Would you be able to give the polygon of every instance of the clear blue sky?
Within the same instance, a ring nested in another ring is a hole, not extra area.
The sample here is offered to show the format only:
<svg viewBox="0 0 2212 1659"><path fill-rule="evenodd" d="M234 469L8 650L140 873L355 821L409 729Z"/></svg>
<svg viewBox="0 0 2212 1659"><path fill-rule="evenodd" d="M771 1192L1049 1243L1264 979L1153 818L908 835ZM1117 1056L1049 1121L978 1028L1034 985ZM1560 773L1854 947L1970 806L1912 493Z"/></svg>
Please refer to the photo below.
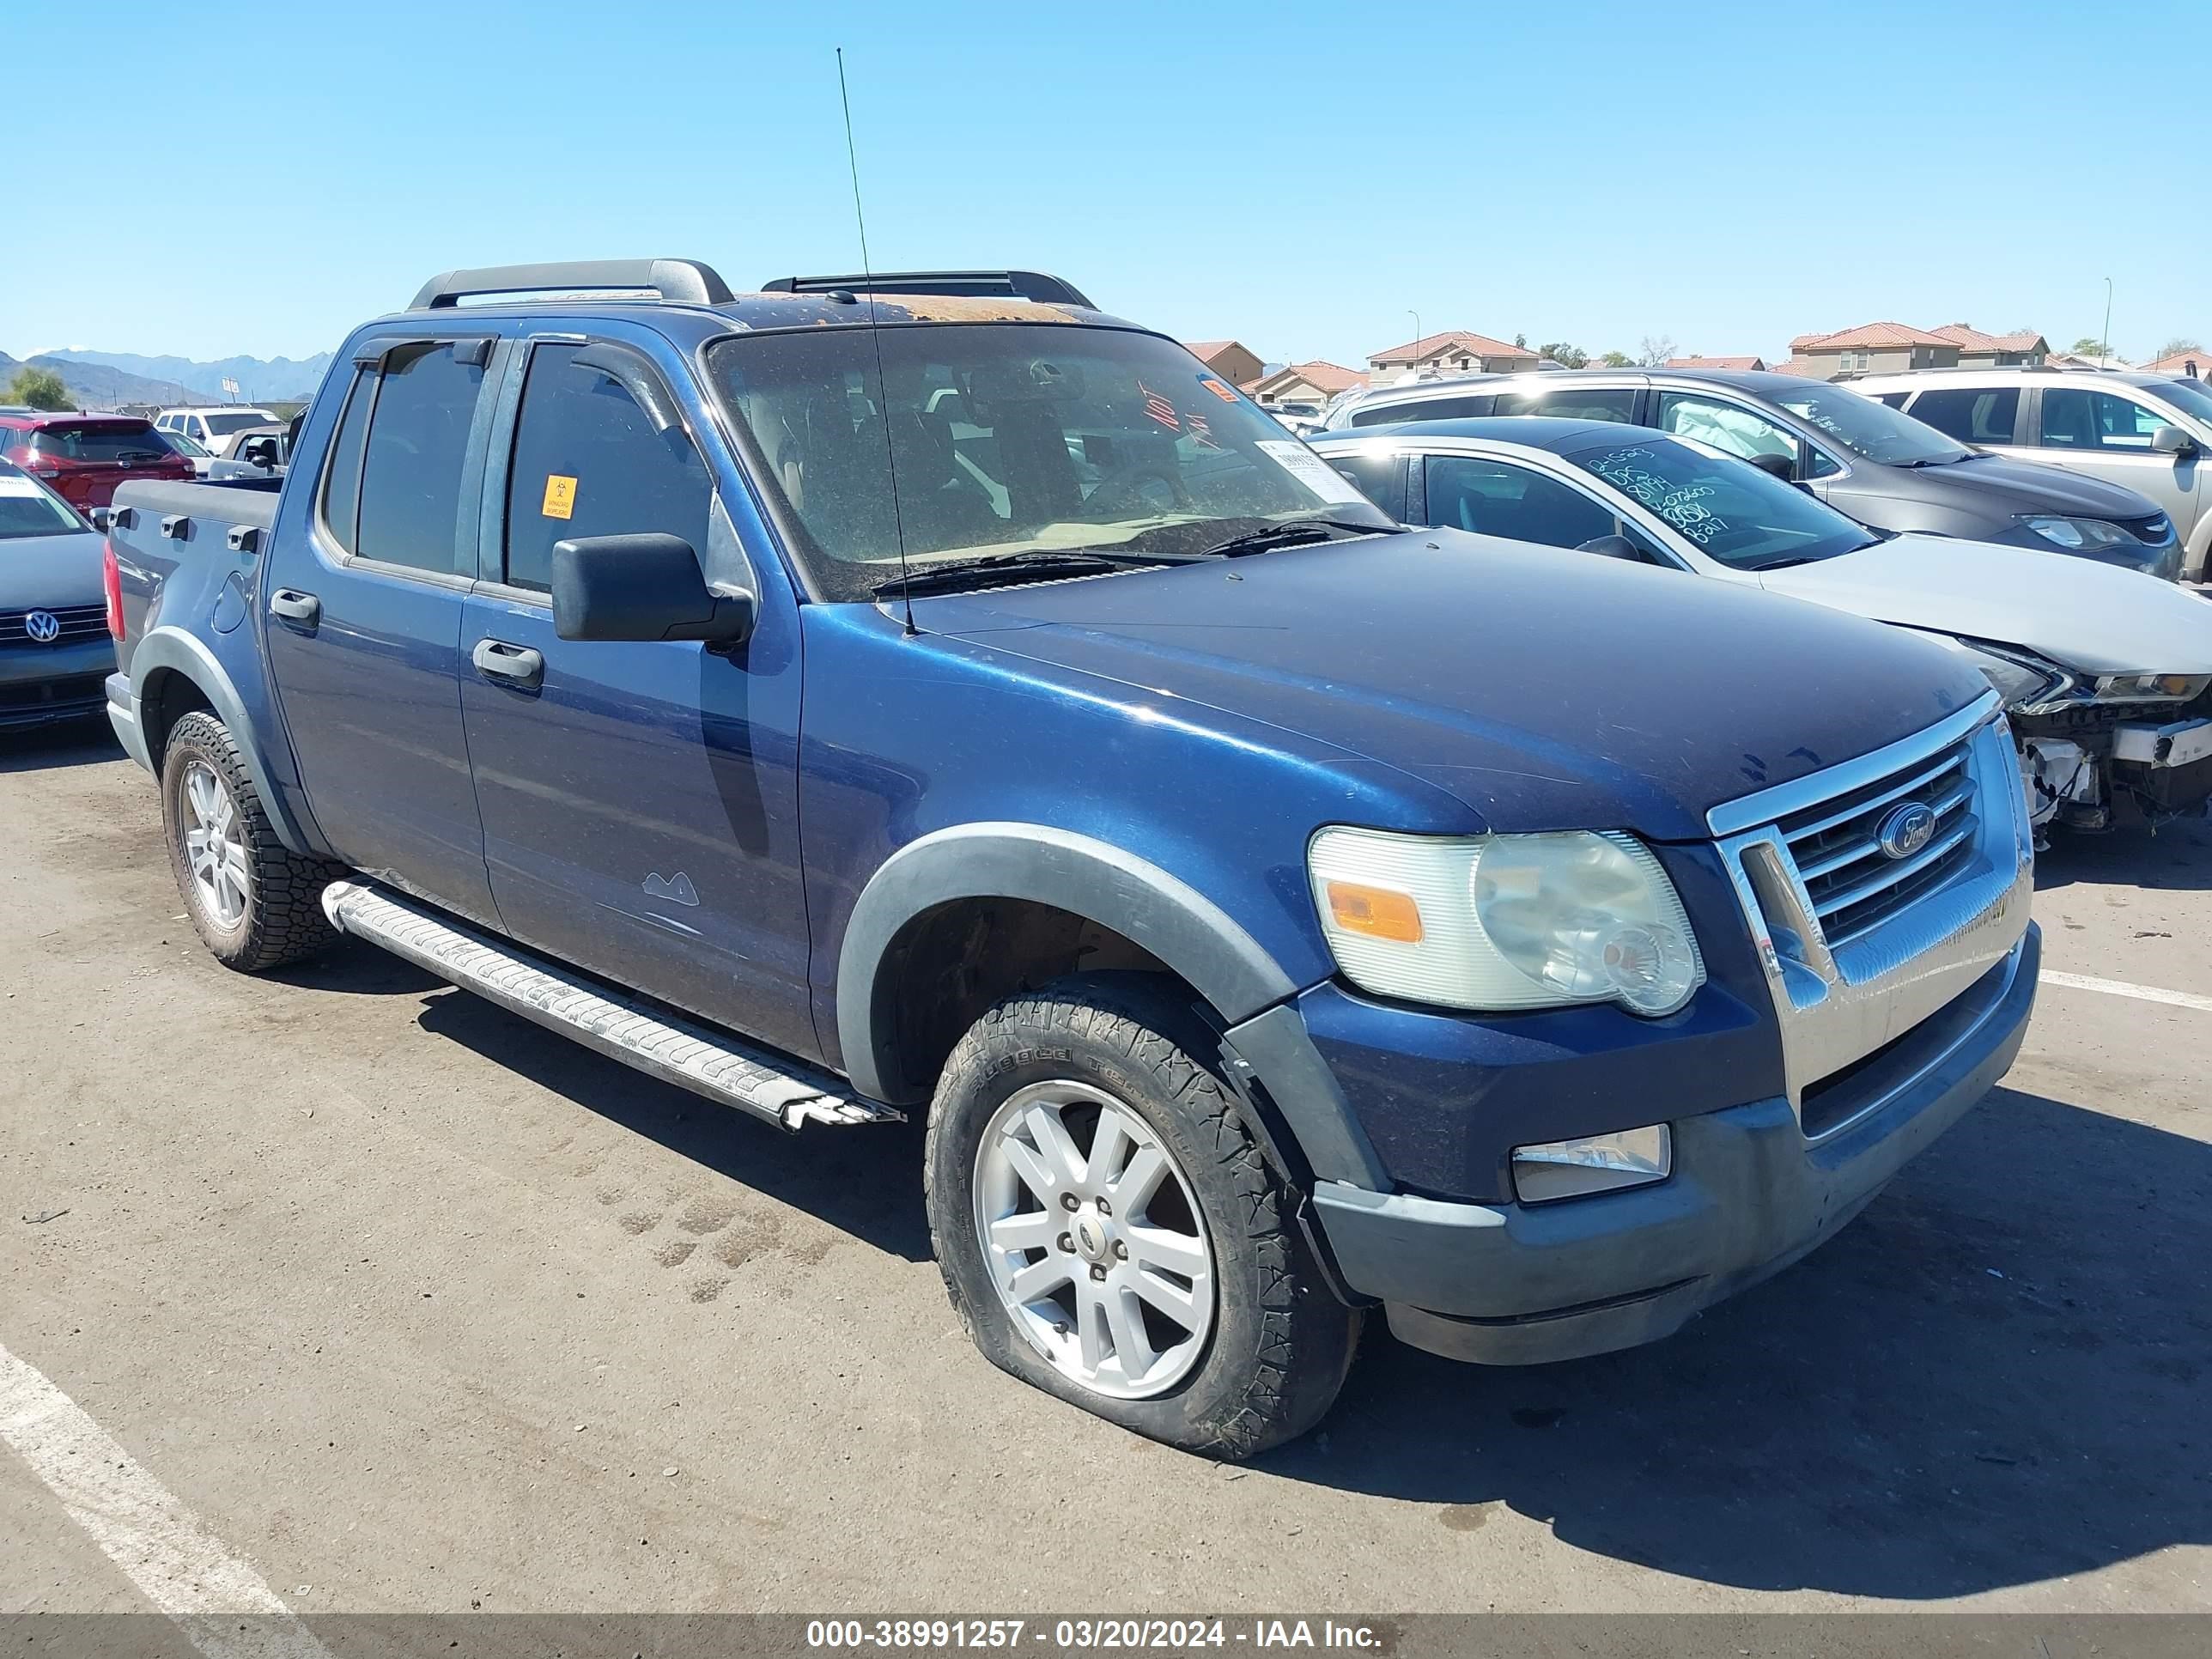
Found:
<svg viewBox="0 0 2212 1659"><path fill-rule="evenodd" d="M1827 4L1820 0L1419 4L1369 0L1027 4L582 3L110 7L63 3L0 11L0 54L15 94L0 350L74 346L192 356L311 354L448 266L575 257L678 253L707 258L740 288L781 272L853 269L857 260L832 49L845 46L876 264L1023 264L1066 274L1107 307L1188 338L1240 337L1272 361L1321 356L1358 366L1367 352L1445 326L1632 350L1648 334L1700 352L1782 354L1791 334L1880 319L2040 328L2058 345L2100 331L2109 274L2116 349L2142 354L2177 333L2212 337L2212 207L2203 185L2212 15L2208 0ZM23 118L50 99L67 119ZM251 153L216 138L263 135Z"/></svg>

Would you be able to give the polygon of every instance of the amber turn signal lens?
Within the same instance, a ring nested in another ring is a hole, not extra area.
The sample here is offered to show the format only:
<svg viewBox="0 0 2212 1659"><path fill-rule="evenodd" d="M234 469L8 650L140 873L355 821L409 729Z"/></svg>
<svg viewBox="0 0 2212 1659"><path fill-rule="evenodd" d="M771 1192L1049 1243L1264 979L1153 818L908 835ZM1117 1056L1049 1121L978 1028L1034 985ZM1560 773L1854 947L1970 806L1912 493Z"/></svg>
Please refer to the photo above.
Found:
<svg viewBox="0 0 2212 1659"><path fill-rule="evenodd" d="M1425 934L1418 906L1409 895L1392 890L1333 879L1325 883L1333 919L1343 931L1400 942L1419 943Z"/></svg>

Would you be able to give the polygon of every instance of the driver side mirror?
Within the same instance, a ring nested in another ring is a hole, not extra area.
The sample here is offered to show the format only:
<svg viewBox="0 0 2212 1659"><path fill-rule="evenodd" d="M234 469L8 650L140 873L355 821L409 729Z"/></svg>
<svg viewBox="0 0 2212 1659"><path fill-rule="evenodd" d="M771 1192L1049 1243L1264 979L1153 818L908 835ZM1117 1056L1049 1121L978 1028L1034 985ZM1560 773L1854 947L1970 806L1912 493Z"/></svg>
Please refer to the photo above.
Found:
<svg viewBox="0 0 2212 1659"><path fill-rule="evenodd" d="M1746 458L1750 465L1785 483L1795 483L1797 468L1796 458L1788 454L1762 453Z"/></svg>
<svg viewBox="0 0 2212 1659"><path fill-rule="evenodd" d="M2199 447L2196 440L2182 428L2170 425L2160 425L2151 435L2151 448L2154 453L2181 458L2195 454Z"/></svg>
<svg viewBox="0 0 2212 1659"><path fill-rule="evenodd" d="M1640 563L1644 562L1643 554L1634 543L1624 535L1610 534L1595 538L1577 545L1575 550L1594 554L1605 557Z"/></svg>
<svg viewBox="0 0 2212 1659"><path fill-rule="evenodd" d="M693 547L681 538L659 532L576 538L556 543L551 550L550 590L557 637L573 641L698 641L718 646L735 646L749 636L756 618L757 603L751 592L718 592L708 586Z"/></svg>

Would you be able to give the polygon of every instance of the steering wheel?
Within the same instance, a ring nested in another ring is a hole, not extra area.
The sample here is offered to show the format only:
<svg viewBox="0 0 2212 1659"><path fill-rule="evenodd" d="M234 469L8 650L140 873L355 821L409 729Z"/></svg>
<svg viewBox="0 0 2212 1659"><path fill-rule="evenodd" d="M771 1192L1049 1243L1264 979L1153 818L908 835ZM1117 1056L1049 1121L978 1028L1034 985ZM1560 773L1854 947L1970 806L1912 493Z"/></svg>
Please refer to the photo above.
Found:
<svg viewBox="0 0 2212 1659"><path fill-rule="evenodd" d="M1167 485L1175 508L1190 510L1195 502L1182 481L1178 469L1171 465L1141 456L1107 468L1085 500L1085 507L1127 512L1158 509L1158 504L1141 493L1139 486L1146 480L1157 480Z"/></svg>

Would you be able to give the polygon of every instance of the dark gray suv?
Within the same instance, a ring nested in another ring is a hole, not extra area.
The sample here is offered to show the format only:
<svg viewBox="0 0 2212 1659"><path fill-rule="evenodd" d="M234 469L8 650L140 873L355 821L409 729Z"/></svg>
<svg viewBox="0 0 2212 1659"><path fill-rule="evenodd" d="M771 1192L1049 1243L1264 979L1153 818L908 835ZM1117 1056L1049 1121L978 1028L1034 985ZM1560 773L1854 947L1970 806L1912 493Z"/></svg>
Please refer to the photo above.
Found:
<svg viewBox="0 0 2212 1659"><path fill-rule="evenodd" d="M2172 580L2179 576L2182 550L2172 520L2156 504L2133 490L2045 465L1988 455L1843 386L1777 374L1745 371L1632 369L1543 372L1424 382L1376 388L1333 404L1324 423L1329 431L1413 420L1525 415L1612 421L1656 428L1743 458L1800 485L1847 515L1878 530L1948 536L2091 557Z"/></svg>

